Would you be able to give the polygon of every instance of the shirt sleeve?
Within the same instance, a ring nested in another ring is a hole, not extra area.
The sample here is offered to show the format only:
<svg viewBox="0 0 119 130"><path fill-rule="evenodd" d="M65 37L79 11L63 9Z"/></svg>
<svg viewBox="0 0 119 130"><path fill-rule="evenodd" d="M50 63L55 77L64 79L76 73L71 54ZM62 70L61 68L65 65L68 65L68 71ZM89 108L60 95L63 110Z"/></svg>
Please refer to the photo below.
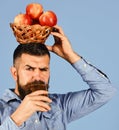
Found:
<svg viewBox="0 0 119 130"><path fill-rule="evenodd" d="M116 89L114 88L106 74L102 72L102 71L98 69L94 66L90 64L85 60L82 57L81 60L80 60L73 64L72 65L81 76L84 82L85 82L89 85L90 89L96 91L97 89L99 93L99 91L103 93L105 94L103 95L107 95L105 96L111 98L115 92Z"/></svg>
<svg viewBox="0 0 119 130"><path fill-rule="evenodd" d="M63 109L65 109L65 116L68 123L72 121L80 118L88 114L97 109L106 103L111 99L114 94L116 89L113 87L110 81L106 75L98 69L90 64L88 63L82 58L82 59L73 64L72 65L81 76L84 82L85 82L88 84L89 88L85 90L73 92L66 94L62 99L63 105Z"/></svg>
<svg viewBox="0 0 119 130"><path fill-rule="evenodd" d="M24 126L24 123L22 126L18 127L10 117L8 116L2 124L1 126L0 124L0 130L23 130Z"/></svg>

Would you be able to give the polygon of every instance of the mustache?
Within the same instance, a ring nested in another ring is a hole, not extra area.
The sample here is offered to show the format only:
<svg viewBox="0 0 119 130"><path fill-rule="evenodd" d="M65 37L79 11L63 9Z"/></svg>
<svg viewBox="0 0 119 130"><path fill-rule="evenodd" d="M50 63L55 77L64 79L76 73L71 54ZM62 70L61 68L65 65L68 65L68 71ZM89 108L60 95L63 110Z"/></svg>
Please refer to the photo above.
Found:
<svg viewBox="0 0 119 130"><path fill-rule="evenodd" d="M40 81L34 81L23 86L23 87L27 93L29 93L33 92L37 90L46 90L47 91L49 87L50 86L43 81L39 80Z"/></svg>

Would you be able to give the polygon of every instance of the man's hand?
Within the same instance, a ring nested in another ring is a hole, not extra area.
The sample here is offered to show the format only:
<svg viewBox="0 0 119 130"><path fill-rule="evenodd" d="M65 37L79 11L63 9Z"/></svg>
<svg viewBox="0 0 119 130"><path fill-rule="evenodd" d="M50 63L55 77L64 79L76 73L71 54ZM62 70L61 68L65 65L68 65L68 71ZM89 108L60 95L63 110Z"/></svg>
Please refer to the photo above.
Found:
<svg viewBox="0 0 119 130"><path fill-rule="evenodd" d="M71 45L69 41L65 35L61 27L57 26L55 26L54 29L54 31L50 33L53 35L54 39L54 44L51 46L49 46L47 45L48 50L55 53L56 54L61 57L68 61L68 62L73 63L80 59L80 55L79 57L73 50Z"/></svg>
<svg viewBox="0 0 119 130"><path fill-rule="evenodd" d="M43 90L39 90L37 91L36 91L26 96L22 102L16 110L11 116L12 120L16 123L17 126L23 125L21 124L28 119L34 112L38 111L45 112L50 110L51 109L49 105L47 105L53 101L49 98L50 97L44 96L48 94L48 92Z"/></svg>

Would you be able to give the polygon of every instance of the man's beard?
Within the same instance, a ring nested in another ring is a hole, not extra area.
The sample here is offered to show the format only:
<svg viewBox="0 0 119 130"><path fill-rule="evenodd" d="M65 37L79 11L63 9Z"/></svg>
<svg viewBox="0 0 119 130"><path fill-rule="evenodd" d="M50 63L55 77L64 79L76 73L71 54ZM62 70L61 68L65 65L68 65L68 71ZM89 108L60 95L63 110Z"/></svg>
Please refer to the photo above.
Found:
<svg viewBox="0 0 119 130"><path fill-rule="evenodd" d="M21 85L19 81L19 77L17 83L18 85L19 97L23 100L25 96L35 91L40 90L44 90L48 91L49 87L49 84L47 84L43 81L39 80L40 81L34 81L30 83L28 83L25 85Z"/></svg>

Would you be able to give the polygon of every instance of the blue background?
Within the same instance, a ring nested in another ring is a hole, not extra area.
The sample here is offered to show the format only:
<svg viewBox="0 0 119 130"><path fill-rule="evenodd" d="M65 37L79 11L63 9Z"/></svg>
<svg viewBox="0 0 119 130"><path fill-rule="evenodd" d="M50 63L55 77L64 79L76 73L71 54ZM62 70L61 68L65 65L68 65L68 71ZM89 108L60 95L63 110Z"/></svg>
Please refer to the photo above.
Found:
<svg viewBox="0 0 119 130"><path fill-rule="evenodd" d="M63 28L65 33L68 37L75 51L81 55L108 75L112 83L118 90L119 86L119 57L118 59L119 54L118 50L119 50L119 0L39 0L41 1L35 0L4 0L0 2L0 60L1 58L0 65L0 96L6 88L10 88L15 86L14 81L10 73L10 68L12 65L12 55L14 50L18 44L15 38L9 25L10 22L13 22L14 17L19 13L25 13L25 8L27 4L33 2L37 2L42 4L45 10L50 10L54 11L57 15L58 19L58 24ZM109 103L92 113L68 125L68 130L113 130L119 130L119 97L118 92ZM77 73L71 66L71 65L62 59L53 54L52 53L51 66L51 74L50 87L51 85L50 91L53 92L64 93L70 91L74 91L82 89L88 88L87 84L84 83L81 78ZM47 39L47 43L52 45L53 41L52 35Z"/></svg>

